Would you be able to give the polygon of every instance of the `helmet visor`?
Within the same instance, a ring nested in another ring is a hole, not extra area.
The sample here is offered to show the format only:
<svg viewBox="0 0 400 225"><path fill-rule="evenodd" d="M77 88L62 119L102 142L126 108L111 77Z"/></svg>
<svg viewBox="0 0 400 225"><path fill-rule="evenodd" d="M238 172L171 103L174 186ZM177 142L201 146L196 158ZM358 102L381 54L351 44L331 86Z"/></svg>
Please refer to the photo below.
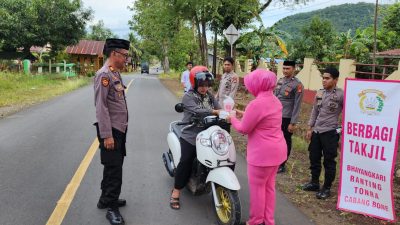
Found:
<svg viewBox="0 0 400 225"><path fill-rule="evenodd" d="M213 75L211 73L207 72L198 72L200 73L196 73L196 76L197 86L202 87L208 86L209 87L213 85Z"/></svg>

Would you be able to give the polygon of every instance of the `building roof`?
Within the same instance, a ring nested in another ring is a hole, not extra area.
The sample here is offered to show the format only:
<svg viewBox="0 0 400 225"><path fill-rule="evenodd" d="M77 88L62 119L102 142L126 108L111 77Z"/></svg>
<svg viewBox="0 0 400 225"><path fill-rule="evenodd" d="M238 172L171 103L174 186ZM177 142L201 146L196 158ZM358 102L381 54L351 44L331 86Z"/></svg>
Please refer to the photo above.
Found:
<svg viewBox="0 0 400 225"><path fill-rule="evenodd" d="M39 53L46 52L50 52L51 50L51 45L49 44L44 45L46 46L31 46L30 51L31 52Z"/></svg>
<svg viewBox="0 0 400 225"><path fill-rule="evenodd" d="M103 57L103 50L105 42L105 41L82 40L81 40L80 40L78 44L73 46L68 46L66 50L66 53L70 54L85 55L96 55L100 57Z"/></svg>
<svg viewBox="0 0 400 225"><path fill-rule="evenodd" d="M381 58L400 58L400 49L391 49L393 50L389 50L381 52L377 52L376 55L377 56Z"/></svg>

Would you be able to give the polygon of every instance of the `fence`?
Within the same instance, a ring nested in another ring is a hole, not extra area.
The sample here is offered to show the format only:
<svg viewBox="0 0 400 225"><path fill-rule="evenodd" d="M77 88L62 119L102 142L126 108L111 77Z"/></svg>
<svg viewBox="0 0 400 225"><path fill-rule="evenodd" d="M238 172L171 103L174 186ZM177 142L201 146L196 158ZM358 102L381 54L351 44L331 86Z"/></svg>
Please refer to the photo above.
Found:
<svg viewBox="0 0 400 225"><path fill-rule="evenodd" d="M389 76L394 72L395 72L396 68L399 69L398 67L400 66L396 65L388 65L368 64L357 63L353 64L356 66L356 71L353 71L356 75L357 78L372 79L385 79ZM374 67L379 72L372 72L372 71ZM372 70L371 71L371 72L368 71Z"/></svg>

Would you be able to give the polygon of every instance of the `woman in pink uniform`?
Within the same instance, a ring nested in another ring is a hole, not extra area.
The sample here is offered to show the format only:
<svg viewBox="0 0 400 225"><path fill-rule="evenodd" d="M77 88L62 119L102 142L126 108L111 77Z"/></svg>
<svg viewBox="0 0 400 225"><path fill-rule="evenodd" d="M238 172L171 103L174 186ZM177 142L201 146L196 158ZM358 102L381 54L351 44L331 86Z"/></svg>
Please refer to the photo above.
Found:
<svg viewBox="0 0 400 225"><path fill-rule="evenodd" d="M286 143L281 128L282 106L279 100L273 95L273 91L276 85L277 79L275 73L262 69L257 69L244 77L244 83L247 89L255 98L246 107L245 112L237 111L231 115L230 119L233 127L239 132L248 135L247 154L247 163L248 179L250 191L250 217L247 223L250 225L257 225L261 224L270 225L274 225L275 193L275 182L278 166L287 159L287 150ZM237 117L242 117L240 121Z"/></svg>

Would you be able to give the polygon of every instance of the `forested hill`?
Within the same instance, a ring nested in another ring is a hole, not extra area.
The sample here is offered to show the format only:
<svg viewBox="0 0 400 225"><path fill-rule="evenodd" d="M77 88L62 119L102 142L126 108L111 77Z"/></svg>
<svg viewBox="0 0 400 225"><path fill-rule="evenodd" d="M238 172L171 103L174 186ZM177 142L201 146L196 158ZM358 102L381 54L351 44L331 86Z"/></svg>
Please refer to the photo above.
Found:
<svg viewBox="0 0 400 225"><path fill-rule="evenodd" d="M315 16L329 20L335 28L337 32L347 32L350 28L354 32L358 28L362 29L373 25L373 22L375 5L371 3L363 3L362 2L355 4L345 4L334 6L329 7L322 9L305 13L296 14L291 16L286 17L274 24L276 29L285 31L294 36L298 36L302 27L310 22L312 17Z"/></svg>

